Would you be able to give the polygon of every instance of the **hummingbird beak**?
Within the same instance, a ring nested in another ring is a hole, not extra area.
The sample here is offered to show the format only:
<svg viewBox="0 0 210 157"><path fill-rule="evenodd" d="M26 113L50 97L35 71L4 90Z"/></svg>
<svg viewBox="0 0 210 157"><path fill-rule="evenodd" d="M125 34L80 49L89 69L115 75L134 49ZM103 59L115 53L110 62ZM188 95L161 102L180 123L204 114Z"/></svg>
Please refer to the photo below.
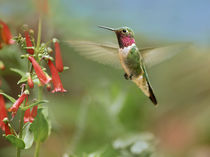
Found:
<svg viewBox="0 0 210 157"><path fill-rule="evenodd" d="M117 31L114 29L109 27L103 26L98 25L100 26L97 27L105 29L112 31Z"/></svg>

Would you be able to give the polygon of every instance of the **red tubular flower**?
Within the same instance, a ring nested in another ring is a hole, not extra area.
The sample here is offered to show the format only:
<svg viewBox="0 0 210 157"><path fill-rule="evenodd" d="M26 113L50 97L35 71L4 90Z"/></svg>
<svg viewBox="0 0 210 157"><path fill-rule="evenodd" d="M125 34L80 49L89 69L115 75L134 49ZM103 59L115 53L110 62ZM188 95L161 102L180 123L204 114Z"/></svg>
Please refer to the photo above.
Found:
<svg viewBox="0 0 210 157"><path fill-rule="evenodd" d="M38 78L42 84L46 84L51 81L51 78L47 77L43 71L40 66L36 61L34 58L35 57L29 56L28 58L30 62L31 62L33 66L35 71Z"/></svg>
<svg viewBox="0 0 210 157"><path fill-rule="evenodd" d="M52 77L53 87L54 85L54 91L53 89L52 93L57 92L66 92L66 90L64 89L62 84L57 70L53 64L51 60L48 60L48 65L50 69Z"/></svg>
<svg viewBox="0 0 210 157"><path fill-rule="evenodd" d="M2 45L1 40L0 42L0 48L1 50L3 46Z"/></svg>
<svg viewBox="0 0 210 157"><path fill-rule="evenodd" d="M34 119L37 115L37 112L38 106L34 106L32 109L31 114L31 121L32 123Z"/></svg>
<svg viewBox="0 0 210 157"><path fill-rule="evenodd" d="M55 49L55 59L56 69L60 72L62 72L64 67L63 68L63 63L61 54L60 47L58 40L54 38L53 40Z"/></svg>
<svg viewBox="0 0 210 157"><path fill-rule="evenodd" d="M14 44L14 39L13 41L12 36L8 26L7 25L7 24L0 20L0 26L2 27L1 30L1 35L2 39L4 42L5 43L9 45L12 44Z"/></svg>
<svg viewBox="0 0 210 157"><path fill-rule="evenodd" d="M34 86L34 85L31 75L29 74L27 82L28 82L28 86L31 88L35 87Z"/></svg>
<svg viewBox="0 0 210 157"><path fill-rule="evenodd" d="M29 47L33 47L33 45L31 41L30 36L28 31L23 32L25 33L26 46ZM28 53L33 55L34 53L34 49L27 49L27 51Z"/></svg>
<svg viewBox="0 0 210 157"><path fill-rule="evenodd" d="M7 114L6 107L5 106L5 102L3 97L4 96L0 94L0 127L4 132L5 130L5 133L6 135L11 134L10 129L7 123L6 125L5 122L3 120L8 117Z"/></svg>
<svg viewBox="0 0 210 157"><path fill-rule="evenodd" d="M24 114L24 123L30 122L30 108L26 110Z"/></svg>
<svg viewBox="0 0 210 157"><path fill-rule="evenodd" d="M5 124L5 132L6 136L10 134L12 134L8 125L9 124Z"/></svg>
<svg viewBox="0 0 210 157"><path fill-rule="evenodd" d="M12 112L12 116L13 118L16 114L20 106L26 98L26 102L28 98L28 94L24 93L16 100L17 101L13 104L14 105L7 110L10 112Z"/></svg>
<svg viewBox="0 0 210 157"><path fill-rule="evenodd" d="M24 118L24 123L31 122L32 123L33 122L35 117L36 117L37 113L38 106L34 106L32 109L32 111L30 111L30 108L25 111Z"/></svg>

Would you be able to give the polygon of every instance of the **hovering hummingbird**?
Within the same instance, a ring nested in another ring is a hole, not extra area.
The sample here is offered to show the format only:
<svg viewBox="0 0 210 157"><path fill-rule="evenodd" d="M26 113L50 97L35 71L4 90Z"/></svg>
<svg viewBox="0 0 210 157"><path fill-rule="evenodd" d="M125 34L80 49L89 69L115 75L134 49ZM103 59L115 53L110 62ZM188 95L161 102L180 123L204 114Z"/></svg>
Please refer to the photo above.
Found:
<svg viewBox="0 0 210 157"><path fill-rule="evenodd" d="M155 96L149 80L148 75L144 63L149 63L151 66L159 63L166 59L170 58L179 52L182 47L178 46L171 46L159 48L149 48L139 49L136 45L134 36L134 32L130 28L126 27L121 27L116 29L108 27L102 26L98 27L109 30L115 32L118 42L118 46L113 44L100 44L92 42L86 41L68 41L69 44L78 50L80 54L88 58L104 64L109 64L117 68L123 68L124 74L125 79L133 81L153 103L155 105L157 105L157 100Z"/></svg>
<svg viewBox="0 0 210 157"><path fill-rule="evenodd" d="M120 62L125 72L124 76L126 80L131 80L142 90L145 95L149 97L152 102L156 105L157 105L157 101L150 83L149 80L144 64L143 58L137 46L136 45L134 37L134 33L131 29L127 27L123 27L116 29L111 28L103 26L98 26L101 28L109 30L115 32L116 35L118 40L119 48L119 53Z"/></svg>

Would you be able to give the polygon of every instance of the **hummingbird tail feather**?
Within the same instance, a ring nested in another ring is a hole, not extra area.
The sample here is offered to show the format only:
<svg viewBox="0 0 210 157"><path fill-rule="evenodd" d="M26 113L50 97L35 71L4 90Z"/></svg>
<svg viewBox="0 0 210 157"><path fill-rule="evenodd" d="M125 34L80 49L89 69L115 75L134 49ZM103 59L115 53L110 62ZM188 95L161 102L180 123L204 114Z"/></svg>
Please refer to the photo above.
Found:
<svg viewBox="0 0 210 157"><path fill-rule="evenodd" d="M147 84L149 85L149 95L150 93L149 97L151 101L152 101L154 105L157 105L157 100L150 85L151 84Z"/></svg>

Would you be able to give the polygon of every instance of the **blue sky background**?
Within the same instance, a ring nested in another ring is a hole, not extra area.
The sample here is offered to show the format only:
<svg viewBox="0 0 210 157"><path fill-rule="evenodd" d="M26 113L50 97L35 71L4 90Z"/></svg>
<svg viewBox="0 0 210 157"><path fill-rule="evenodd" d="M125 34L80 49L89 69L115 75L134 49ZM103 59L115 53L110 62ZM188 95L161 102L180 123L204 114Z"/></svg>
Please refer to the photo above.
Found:
<svg viewBox="0 0 210 157"><path fill-rule="evenodd" d="M129 0L123 0L91 1L77 0L73 1L65 0L61 0L61 5L63 5L66 12L72 15L78 16L82 18L87 18L91 20L97 21L97 23L106 25L111 26L120 26L125 25L129 26L134 29L135 32L145 33L151 37L153 36L162 38L185 41L195 41L198 43L208 45L210 42L210 0Z"/></svg>
<svg viewBox="0 0 210 157"><path fill-rule="evenodd" d="M76 18L82 21L87 21L91 23L93 29L97 25L105 25L114 27L118 27L126 25L130 27L137 33L143 33L151 39L165 39L174 41L193 41L202 45L208 46L210 43L210 0L105 0L88 0L90 1L82 0L49 0L49 2L55 2L57 8L63 12L62 14L68 19ZM8 20L8 16L14 16L17 12L23 11L25 17L26 15L24 10L33 10L34 1L18 0L2 0L0 7L0 14Z"/></svg>

